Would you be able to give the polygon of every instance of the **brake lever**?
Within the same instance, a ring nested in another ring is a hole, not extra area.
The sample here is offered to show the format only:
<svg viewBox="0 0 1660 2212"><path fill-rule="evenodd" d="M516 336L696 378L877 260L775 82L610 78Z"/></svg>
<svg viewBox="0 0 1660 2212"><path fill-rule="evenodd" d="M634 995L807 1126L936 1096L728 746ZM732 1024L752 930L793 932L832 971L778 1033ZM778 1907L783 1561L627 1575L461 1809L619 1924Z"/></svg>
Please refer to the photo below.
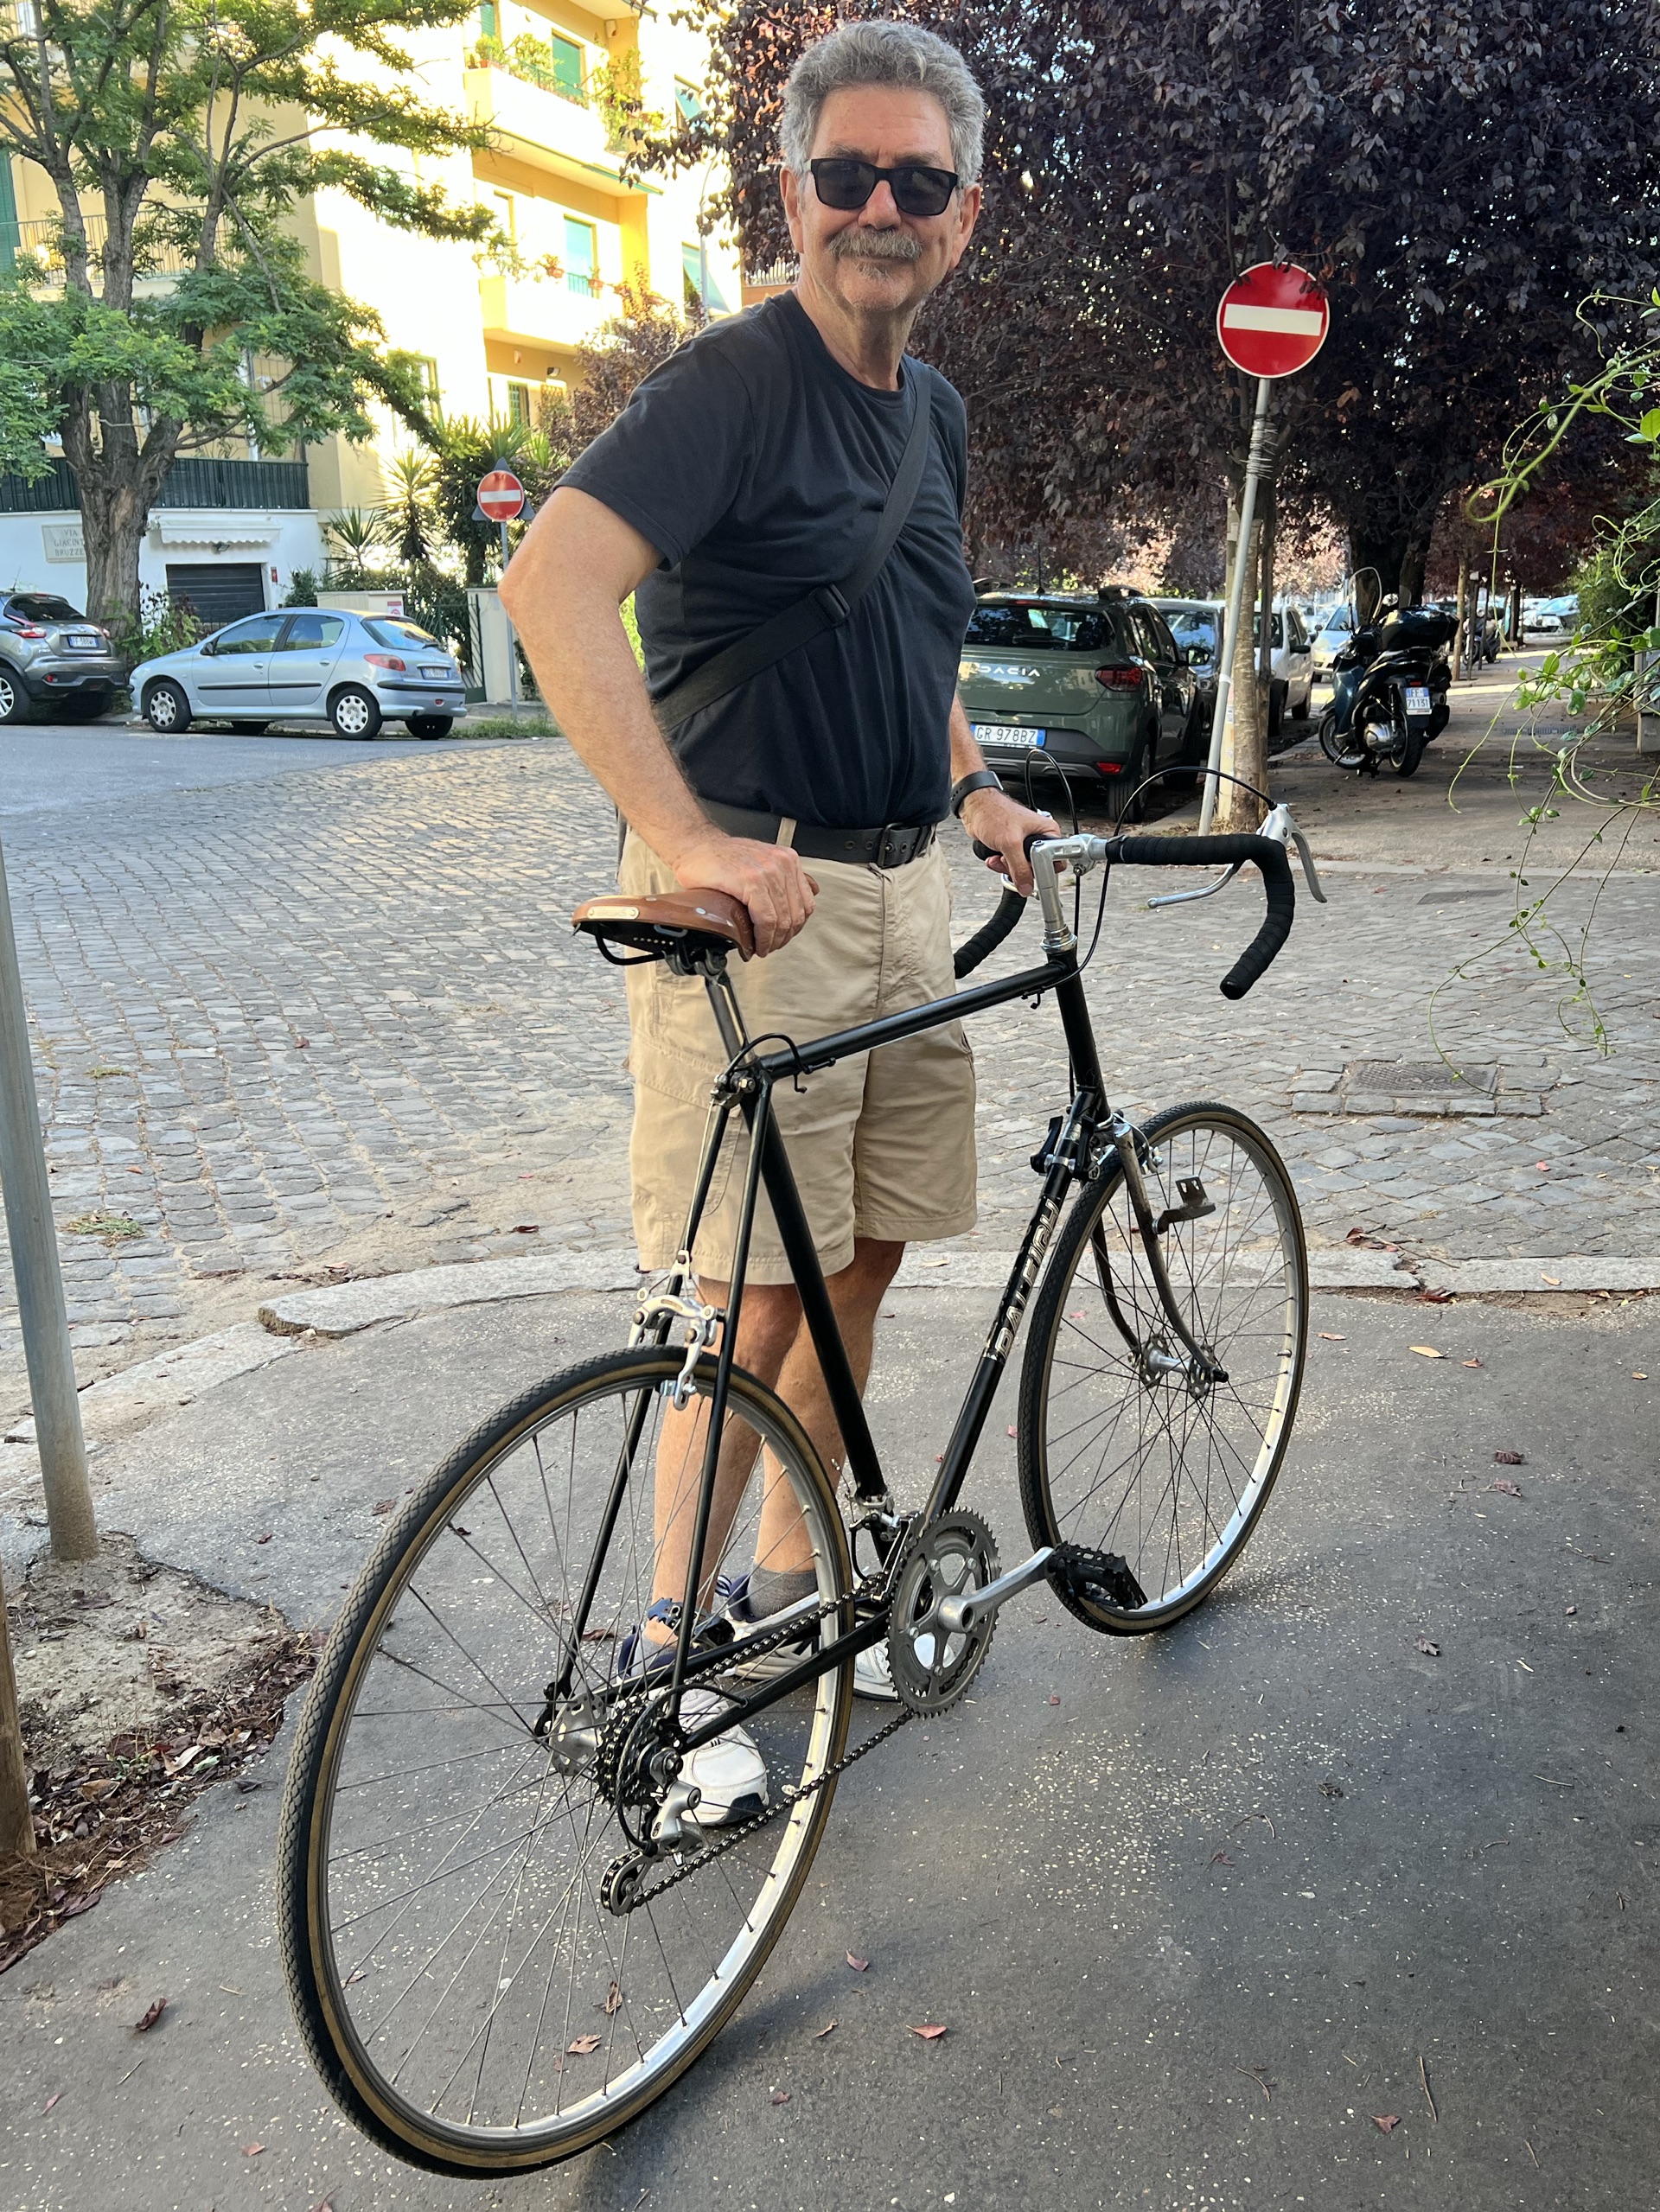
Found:
<svg viewBox="0 0 1660 2212"><path fill-rule="evenodd" d="M1230 864L1215 883L1207 887L1150 897L1146 902L1148 910L1210 898L1223 890L1240 872L1244 864L1240 861Z"/></svg>
<svg viewBox="0 0 1660 2212"><path fill-rule="evenodd" d="M1257 834L1272 838L1284 846L1295 845L1310 894L1318 903L1329 903L1318 878L1314 860L1307 839L1295 822L1288 806L1281 802L1271 810Z"/></svg>

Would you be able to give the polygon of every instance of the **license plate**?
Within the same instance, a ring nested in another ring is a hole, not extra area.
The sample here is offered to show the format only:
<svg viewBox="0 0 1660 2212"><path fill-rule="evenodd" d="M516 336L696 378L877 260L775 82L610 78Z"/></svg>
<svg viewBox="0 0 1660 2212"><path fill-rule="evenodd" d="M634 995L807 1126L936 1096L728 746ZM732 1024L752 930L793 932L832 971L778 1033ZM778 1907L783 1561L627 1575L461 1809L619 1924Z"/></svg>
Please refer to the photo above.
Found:
<svg viewBox="0 0 1660 2212"><path fill-rule="evenodd" d="M1042 730L1031 730L1006 725L993 725L972 724L974 736L982 747L990 746L1004 749L1025 749L1040 748L1044 745L1045 734Z"/></svg>
<svg viewBox="0 0 1660 2212"><path fill-rule="evenodd" d="M443 666L423 666L420 669L421 677L428 680L443 682L453 679L450 670Z"/></svg>
<svg viewBox="0 0 1660 2212"><path fill-rule="evenodd" d="M1408 715L1429 715L1432 711L1431 693L1427 687L1409 685L1405 688L1406 708Z"/></svg>
<svg viewBox="0 0 1660 2212"><path fill-rule="evenodd" d="M98 652L103 650L104 641L102 638L93 634L69 634L66 641L68 649L80 652Z"/></svg>

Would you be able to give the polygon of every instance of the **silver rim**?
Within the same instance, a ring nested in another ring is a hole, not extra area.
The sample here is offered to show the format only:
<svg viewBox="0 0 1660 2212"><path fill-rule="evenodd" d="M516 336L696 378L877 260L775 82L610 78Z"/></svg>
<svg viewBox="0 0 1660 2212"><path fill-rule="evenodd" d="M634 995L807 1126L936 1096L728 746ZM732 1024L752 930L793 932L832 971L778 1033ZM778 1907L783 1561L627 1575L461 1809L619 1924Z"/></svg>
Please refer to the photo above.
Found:
<svg viewBox="0 0 1660 2212"><path fill-rule="evenodd" d="M346 695L336 703L335 712L335 726L346 736L361 736L369 725L372 711L368 701L355 695Z"/></svg>
<svg viewBox="0 0 1660 2212"><path fill-rule="evenodd" d="M1228 1382L1196 1395L1179 1374L1144 1375L1110 1316L1094 1240L1082 1245L1066 1285L1046 1379L1040 1441L1051 1509L1061 1537L1124 1556L1146 1594L1148 1616L1179 1609L1240 1544L1278 1468L1294 1409L1306 1320L1306 1291L1295 1201L1265 1146L1235 1126L1197 1116L1170 1131L1151 1130L1153 1153L1144 1171L1153 1214L1184 1205L1177 1183L1197 1177L1214 1213L1173 1225L1161 1242L1178 1307L1197 1339L1227 1370ZM1135 1335L1180 1355L1161 1308L1120 1177L1109 1195L1098 1222L1113 1295Z"/></svg>
<svg viewBox="0 0 1660 2212"><path fill-rule="evenodd" d="M409 1559L379 1609L375 1643L329 1726L335 1750L319 1778L323 1852L314 1958L340 2053L358 2088L404 2132L468 2155L531 2148L547 2156L603 2132L671 2079L769 1947L821 1807L810 1796L635 1912L614 1917L600 1902L600 1883L625 1840L592 1774L559 1775L530 1724L541 1705L555 1623L572 1613L630 1412L651 1401L579 1656L578 1687L601 1693L649 1590L654 1453L665 1395L653 1380L597 1384L496 1452ZM766 1763L772 1804L827 1768L841 1719L844 1669L757 1717L750 1731ZM792 1472L826 1598L836 1589L835 1544L814 1484ZM752 1476L725 1555L737 1572L754 1555L761 1483ZM789 1444L753 1408L750 1425L788 1469Z"/></svg>
<svg viewBox="0 0 1660 2212"><path fill-rule="evenodd" d="M146 704L146 716L155 729L163 730L173 727L177 719L177 702L172 691L168 686L159 686L151 692Z"/></svg>
<svg viewBox="0 0 1660 2212"><path fill-rule="evenodd" d="M7 676L0 676L0 721L9 721L15 716L17 704L17 693L15 686Z"/></svg>

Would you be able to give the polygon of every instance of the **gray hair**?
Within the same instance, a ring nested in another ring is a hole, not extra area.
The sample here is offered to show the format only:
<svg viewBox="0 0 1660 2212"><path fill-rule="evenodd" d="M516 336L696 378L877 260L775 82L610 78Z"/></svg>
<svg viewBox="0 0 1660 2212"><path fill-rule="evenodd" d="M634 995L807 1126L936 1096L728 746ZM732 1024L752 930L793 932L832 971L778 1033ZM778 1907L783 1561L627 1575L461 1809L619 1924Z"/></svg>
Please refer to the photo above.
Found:
<svg viewBox="0 0 1660 2212"><path fill-rule="evenodd" d="M849 21L802 52L792 71L786 86L781 135L785 163L799 176L805 176L824 100L837 89L867 85L902 86L929 92L940 102L948 120L954 169L965 187L978 179L981 164L986 102L959 51L937 35L911 23L889 20Z"/></svg>

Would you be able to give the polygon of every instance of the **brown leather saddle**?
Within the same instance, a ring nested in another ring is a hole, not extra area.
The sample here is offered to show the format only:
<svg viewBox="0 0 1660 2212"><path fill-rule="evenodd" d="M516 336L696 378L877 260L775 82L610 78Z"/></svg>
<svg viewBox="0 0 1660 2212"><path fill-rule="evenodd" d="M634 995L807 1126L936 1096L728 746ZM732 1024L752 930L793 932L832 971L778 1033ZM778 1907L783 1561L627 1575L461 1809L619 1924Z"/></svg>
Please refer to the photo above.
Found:
<svg viewBox="0 0 1660 2212"><path fill-rule="evenodd" d="M610 958L612 946L628 948L635 957L692 959L700 954L736 951L747 959L754 953L754 934L750 913L739 900L717 889L693 889L650 896L614 893L588 899L572 914L572 928L591 934Z"/></svg>

